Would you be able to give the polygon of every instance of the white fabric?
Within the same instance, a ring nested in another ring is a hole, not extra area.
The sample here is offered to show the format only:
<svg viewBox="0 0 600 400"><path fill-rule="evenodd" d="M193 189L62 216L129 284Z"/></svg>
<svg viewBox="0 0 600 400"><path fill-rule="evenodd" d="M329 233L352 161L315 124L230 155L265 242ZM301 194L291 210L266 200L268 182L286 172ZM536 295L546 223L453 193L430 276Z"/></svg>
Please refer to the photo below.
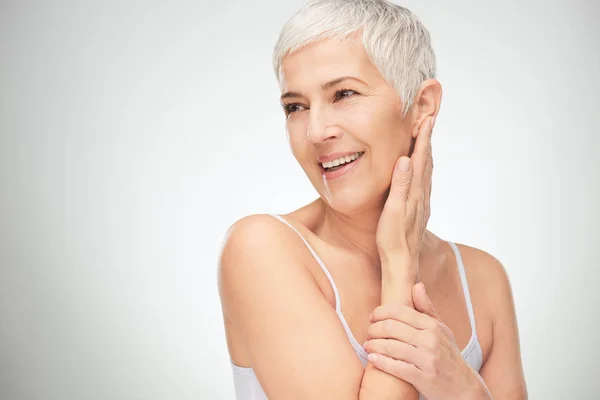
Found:
<svg viewBox="0 0 600 400"><path fill-rule="evenodd" d="M456 259L468 312L472 333L470 340L465 348L461 351L462 356L473 369L478 372L482 365L482 350L477 335L474 314L469 290L462 259L458 248L453 242L448 242L453 249ZM236 400L268 400L252 368L248 367L241 367L236 365L231 362L233 372ZM336 286L330 273L320 258L309 244L297 230L283 218L275 213L271 215L287 225L298 234L314 257L326 275L332 286L335 296L336 312L346 332L348 338L363 366L366 367L367 363L367 353L355 338L348 325L341 310L341 304L339 294ZM419 400L424 400L423 396L419 396Z"/></svg>

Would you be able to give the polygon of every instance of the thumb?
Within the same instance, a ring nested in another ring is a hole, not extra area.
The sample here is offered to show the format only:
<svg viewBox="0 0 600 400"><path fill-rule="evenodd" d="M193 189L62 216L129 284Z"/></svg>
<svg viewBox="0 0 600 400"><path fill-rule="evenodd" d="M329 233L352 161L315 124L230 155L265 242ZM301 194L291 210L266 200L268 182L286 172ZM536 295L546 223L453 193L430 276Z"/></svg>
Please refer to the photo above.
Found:
<svg viewBox="0 0 600 400"><path fill-rule="evenodd" d="M390 190L390 196L393 196L398 199L399 198L405 200L407 199L411 181L412 177L411 159L406 156L402 156L396 163L393 173L392 178Z"/></svg>
<svg viewBox="0 0 600 400"><path fill-rule="evenodd" d="M425 286L421 281L413 286L412 293L414 306L417 311L425 314L439 321L441 321L439 316L427 294L425 288Z"/></svg>

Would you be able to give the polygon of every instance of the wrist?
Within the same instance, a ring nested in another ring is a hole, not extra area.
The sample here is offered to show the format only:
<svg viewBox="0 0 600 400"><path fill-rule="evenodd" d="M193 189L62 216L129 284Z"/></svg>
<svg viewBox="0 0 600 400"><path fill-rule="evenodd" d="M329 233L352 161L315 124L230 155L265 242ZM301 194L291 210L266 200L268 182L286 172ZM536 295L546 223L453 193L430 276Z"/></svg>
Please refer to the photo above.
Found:
<svg viewBox="0 0 600 400"><path fill-rule="evenodd" d="M414 307L412 296L412 288L418 280L418 264L409 259L400 257L396 259L388 259L382 261L381 272L382 285L381 288L381 304L402 304L410 307Z"/></svg>
<svg viewBox="0 0 600 400"><path fill-rule="evenodd" d="M416 259L407 254L388 254L390 253L380 256L382 276L384 279L387 277L395 281L397 280L404 281L408 283L415 283L418 281L419 273L419 264L418 259Z"/></svg>

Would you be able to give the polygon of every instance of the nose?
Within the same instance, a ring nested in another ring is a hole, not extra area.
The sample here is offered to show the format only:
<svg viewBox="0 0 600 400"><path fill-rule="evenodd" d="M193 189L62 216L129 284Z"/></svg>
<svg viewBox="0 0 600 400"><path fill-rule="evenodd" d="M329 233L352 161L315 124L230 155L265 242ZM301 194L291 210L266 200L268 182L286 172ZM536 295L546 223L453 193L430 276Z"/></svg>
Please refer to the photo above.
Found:
<svg viewBox="0 0 600 400"><path fill-rule="evenodd" d="M312 106L309 112L309 119L307 129L307 139L311 142L315 144L321 143L325 141L333 140L339 138L343 135L343 131L339 125L336 122L331 110L327 108L319 108L315 106Z"/></svg>

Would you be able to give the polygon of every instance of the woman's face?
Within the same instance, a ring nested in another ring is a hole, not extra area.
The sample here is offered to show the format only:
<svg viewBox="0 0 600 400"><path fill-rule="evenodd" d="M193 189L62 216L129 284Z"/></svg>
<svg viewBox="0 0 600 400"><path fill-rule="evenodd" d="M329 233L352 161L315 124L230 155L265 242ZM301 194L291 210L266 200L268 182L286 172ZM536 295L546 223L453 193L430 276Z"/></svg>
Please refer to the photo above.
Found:
<svg viewBox="0 0 600 400"><path fill-rule="evenodd" d="M282 102L287 116L286 125L287 132L293 154L322 198L336 211L351 214L382 206L386 199L395 162L402 155L408 155L411 148L413 124L410 112L405 120L401 119L402 108L399 97L369 61L362 44L348 42L340 43L324 40L301 49L284 58L282 66ZM347 154L344 165L336 171L324 167L322 162ZM352 162L357 152L361 156Z"/></svg>

